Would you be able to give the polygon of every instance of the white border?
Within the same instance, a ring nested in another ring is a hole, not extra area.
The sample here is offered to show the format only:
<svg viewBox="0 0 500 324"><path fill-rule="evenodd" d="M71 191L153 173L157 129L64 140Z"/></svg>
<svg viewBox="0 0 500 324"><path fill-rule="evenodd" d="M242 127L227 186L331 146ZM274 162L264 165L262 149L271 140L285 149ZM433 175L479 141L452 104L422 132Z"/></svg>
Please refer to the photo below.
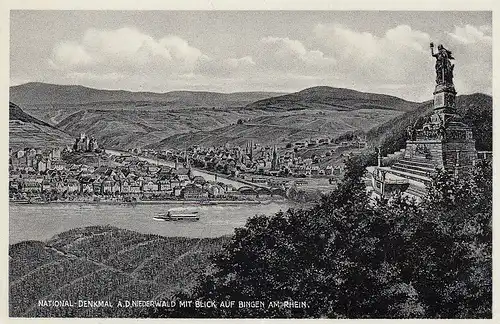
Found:
<svg viewBox="0 0 500 324"><path fill-rule="evenodd" d="M2 68L0 76L0 97L3 105L0 111L0 120L3 125L0 129L0 150L5 154L0 160L0 166L2 181L0 187L0 224L3 232L1 250L0 302L0 322L60 323L73 322L97 322L101 323L159 321L170 323L207 322L221 321L225 323L238 323L243 320L205 320L183 319L161 320L146 319L142 320L131 319L8 319L8 158L8 112L7 108L9 83L9 18L11 9L59 10L357 10L412 11L493 11L492 36L498 35L500 31L498 5L492 0L339 0L335 1L319 0L249 0L245 1L227 0L140 0L111 0L105 1L91 0L73 1L65 0L0 0L0 64ZM493 321L498 322L500 318L499 291L498 287L500 262L494 239L493 250ZM498 99L498 79L500 71L497 67L499 51L497 41L493 40L493 100L494 106ZM495 215L498 208L497 200L500 196L499 191L494 186L493 229L495 239L500 223ZM495 138L500 136L500 132L493 127L494 143L494 161L496 161L500 150L500 141ZM245 321L259 322L288 323L292 320L276 320L254 319ZM498 182L500 163L494 163L494 184ZM333 320L300 320L302 322L329 323ZM434 322L439 320L404 320L405 323L424 322ZM498 125L499 116L494 107L494 125ZM360 320L340 320L345 323L354 323ZM362 320L368 322L386 322L386 320ZM467 322L483 322L489 320L467 320Z"/></svg>

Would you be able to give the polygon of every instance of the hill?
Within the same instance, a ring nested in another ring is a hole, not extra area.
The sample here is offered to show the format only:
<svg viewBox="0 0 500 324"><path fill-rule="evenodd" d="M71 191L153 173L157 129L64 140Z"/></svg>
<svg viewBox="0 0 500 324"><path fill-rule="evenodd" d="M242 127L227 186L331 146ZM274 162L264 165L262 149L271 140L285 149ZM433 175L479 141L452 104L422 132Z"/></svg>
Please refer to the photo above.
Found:
<svg viewBox="0 0 500 324"><path fill-rule="evenodd" d="M350 132L363 132L383 124L404 113L412 111L420 105L414 102L410 102L393 96L359 92L353 90L328 87L313 87L291 94L264 99L246 106L249 111L259 111L268 113L268 115L242 120L237 125L229 125L210 130L171 135L158 142L145 146L149 148L179 148L193 145L210 146L218 146L227 143L235 145L243 145L249 140L265 145L286 145L286 143L321 137L334 138Z"/></svg>
<svg viewBox="0 0 500 324"><path fill-rule="evenodd" d="M226 237L203 239L195 239L141 234L108 226L93 226L61 233L47 242L31 241L20 242L9 247L9 316L14 317L117 317L140 316L141 311L148 311L148 308L117 308L117 300L168 300L175 290L188 291L198 276L209 265L209 257L230 239ZM38 300L70 300L77 304L78 300L109 300L114 307L85 308L73 307L38 307Z"/></svg>
<svg viewBox="0 0 500 324"><path fill-rule="evenodd" d="M378 108L341 111L325 109L313 109L277 112L266 116L260 116L242 121L234 125L226 126L211 130L172 135L158 142L149 145L146 147L159 149L170 148L181 148L192 145L211 146L218 146L226 143L243 146L250 140L263 145L271 145L275 144L283 146L287 144L308 139L329 138L335 138L349 132L363 131L389 121L403 112Z"/></svg>
<svg viewBox="0 0 500 324"><path fill-rule="evenodd" d="M248 108L285 110L318 108L338 110L339 111L347 111L361 109L388 109L402 111L412 111L418 104L414 102L410 102L393 96L378 94L361 92L348 89L323 86L308 88L298 92L261 100L248 105Z"/></svg>
<svg viewBox="0 0 500 324"><path fill-rule="evenodd" d="M140 106L159 105L178 108L189 107L241 107L253 102L281 94L272 92L247 92L225 93L193 91L175 91L163 93L145 92L135 92L120 90L103 90L86 87L79 85L59 85L35 82L32 82L24 84L10 87L10 100L22 105L68 105L98 103L137 102Z"/></svg>
<svg viewBox="0 0 500 324"><path fill-rule="evenodd" d="M335 138L349 132L366 131L389 121L405 112L410 112L420 104L385 95L359 92L354 90L325 87L313 87L288 95L281 95L270 98L272 92L223 94L208 92L195 92L179 91L162 94L146 92L135 92L93 89L80 86L63 86L38 83L29 83L11 88L11 97L27 102L30 114L73 136L84 132L97 138L102 145L109 148L126 149L137 147L161 148L184 147L197 144L205 146L220 145L227 143L241 145L249 140L266 145L279 144L321 137Z"/></svg>
<svg viewBox="0 0 500 324"><path fill-rule="evenodd" d="M72 144L73 138L60 130L24 112L20 107L9 101L9 147L16 150L22 149L28 147L64 147Z"/></svg>
<svg viewBox="0 0 500 324"><path fill-rule="evenodd" d="M492 97L488 95L479 93L468 95L463 95L457 96L456 106L458 114L463 117L462 121L472 127L477 150L492 151ZM367 132L367 136L368 140L372 145L381 147L384 154L391 153L405 147L406 135L406 130L407 126L417 124L418 127L426 117L431 115L433 110L433 105L432 101L427 101L419 106L414 110L401 115L390 121L380 125Z"/></svg>
<svg viewBox="0 0 500 324"><path fill-rule="evenodd" d="M44 126L52 126L47 123L40 120L24 112L20 107L15 104L11 102L9 102L9 120L16 120L29 123L32 123Z"/></svg>
<svg viewBox="0 0 500 324"><path fill-rule="evenodd" d="M203 109L191 108L169 110L149 108L138 109L129 107L112 109L94 108L84 109L67 116L58 123L56 127L74 136L78 136L81 131L96 137L102 147L125 149L148 145L159 141L170 136L202 131L209 131L236 123L238 119L249 119L259 116L265 115L265 112L249 110L242 108Z"/></svg>
<svg viewBox="0 0 500 324"><path fill-rule="evenodd" d="M264 92L237 92L228 94L212 92L178 91L163 93L122 91L116 90L101 90L75 85L59 85L40 83L28 83L10 88L10 99L24 104L24 108L32 116L48 125L52 125L74 137L83 132L90 134L98 139L99 143L107 147L126 149L134 147L141 147L175 134L210 130L229 125L242 118L247 119L267 114L266 112L249 110L244 108L249 103L282 93Z"/></svg>

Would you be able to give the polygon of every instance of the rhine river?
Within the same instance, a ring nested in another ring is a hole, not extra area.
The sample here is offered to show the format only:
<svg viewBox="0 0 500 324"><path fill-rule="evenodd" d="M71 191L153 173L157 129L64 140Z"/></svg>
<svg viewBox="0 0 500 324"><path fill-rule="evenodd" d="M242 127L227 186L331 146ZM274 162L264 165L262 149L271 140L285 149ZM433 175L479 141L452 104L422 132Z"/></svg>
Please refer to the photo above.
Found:
<svg viewBox="0 0 500 324"><path fill-rule="evenodd" d="M133 205L125 204L96 204L74 203L28 204L9 203L9 243L12 244L27 240L46 241L55 235L74 228L96 225L109 225L148 234L156 234L164 236L178 236L198 238L205 237L215 237L234 233L234 229L243 226L248 218L257 214L271 215L281 210L286 211L289 207L294 207L293 203L284 201L261 204L219 205L208 206L196 205L156 204L152 205L142 204ZM156 221L153 217L169 210L199 211L200 221Z"/></svg>
<svg viewBox="0 0 500 324"><path fill-rule="evenodd" d="M138 160L146 161L152 164L161 165L172 167L174 167L175 163L170 161L166 161L157 159L148 158L140 156L132 155L140 159ZM241 182L225 178L224 176L220 176L216 178L218 182L222 182L233 186L237 189L243 186L248 186L248 184ZM205 172L201 170L193 168L192 171L194 176L202 176L205 180L210 181L216 181L215 175L211 173ZM117 155L120 156L124 154L128 155L130 153L114 150L106 149L106 153L113 155Z"/></svg>

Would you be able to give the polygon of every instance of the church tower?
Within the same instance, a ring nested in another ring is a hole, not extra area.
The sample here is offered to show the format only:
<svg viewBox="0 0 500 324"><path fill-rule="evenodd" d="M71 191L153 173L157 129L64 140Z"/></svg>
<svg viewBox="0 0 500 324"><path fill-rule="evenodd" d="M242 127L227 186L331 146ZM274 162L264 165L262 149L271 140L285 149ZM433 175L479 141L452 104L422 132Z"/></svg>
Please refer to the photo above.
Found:
<svg viewBox="0 0 500 324"><path fill-rule="evenodd" d="M186 149L185 151L185 155L184 157L185 163L184 167L188 169L190 169L191 168L189 158L187 151Z"/></svg>
<svg viewBox="0 0 500 324"><path fill-rule="evenodd" d="M276 145L274 145L272 154L272 158L271 169L274 170L278 170L279 168L279 156L276 147Z"/></svg>
<svg viewBox="0 0 500 324"><path fill-rule="evenodd" d="M253 149L254 145L252 140L250 143L250 159L253 163Z"/></svg>

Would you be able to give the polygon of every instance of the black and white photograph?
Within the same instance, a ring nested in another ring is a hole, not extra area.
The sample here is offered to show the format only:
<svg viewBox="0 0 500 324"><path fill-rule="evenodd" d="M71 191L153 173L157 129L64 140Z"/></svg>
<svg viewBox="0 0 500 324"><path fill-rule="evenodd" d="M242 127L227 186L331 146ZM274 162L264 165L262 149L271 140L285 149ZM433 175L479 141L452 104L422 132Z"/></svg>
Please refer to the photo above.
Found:
<svg viewBox="0 0 500 324"><path fill-rule="evenodd" d="M8 314L9 318L358 319L493 319L492 227L493 189L493 11L461 10L298 10L74 10L9 10L9 76L8 155L8 235L3 244L8 253Z"/></svg>

